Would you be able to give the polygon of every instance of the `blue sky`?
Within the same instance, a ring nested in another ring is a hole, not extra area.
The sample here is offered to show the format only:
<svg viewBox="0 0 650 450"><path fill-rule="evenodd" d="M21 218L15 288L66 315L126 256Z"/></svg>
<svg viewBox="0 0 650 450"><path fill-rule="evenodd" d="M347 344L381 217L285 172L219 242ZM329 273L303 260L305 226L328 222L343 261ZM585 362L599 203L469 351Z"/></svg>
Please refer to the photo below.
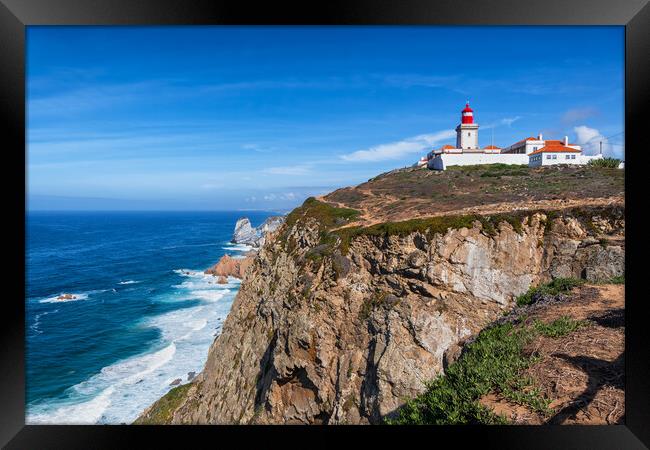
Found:
<svg viewBox="0 0 650 450"><path fill-rule="evenodd" d="M112 27L29 27L27 31L27 145L28 207L32 209L156 209L161 210L258 209L282 211L302 203L305 198L364 181L384 171L410 165L431 148L455 141L454 130L467 98L475 111L480 145L505 146L541 131L546 138L562 139L565 134L592 153L604 136L606 154L622 157L624 121L624 31L622 27Z"/></svg>

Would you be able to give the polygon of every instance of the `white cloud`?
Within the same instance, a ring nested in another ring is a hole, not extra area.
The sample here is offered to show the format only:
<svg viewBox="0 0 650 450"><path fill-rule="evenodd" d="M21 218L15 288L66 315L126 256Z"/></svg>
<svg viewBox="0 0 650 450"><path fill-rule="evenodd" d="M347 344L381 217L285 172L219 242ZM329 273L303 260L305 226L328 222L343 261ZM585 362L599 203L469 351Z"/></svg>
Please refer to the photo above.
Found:
<svg viewBox="0 0 650 450"><path fill-rule="evenodd" d="M243 147L242 148L246 150L252 150L256 152L263 153L268 153L276 149L273 147L264 147L257 144L245 144L241 146Z"/></svg>
<svg viewBox="0 0 650 450"><path fill-rule="evenodd" d="M424 134L416 136L399 141L383 144L366 149L357 151L341 156L341 159L351 162L371 162L399 159L405 156L415 153L419 153L440 142L451 138L455 136L455 130L444 130L431 134Z"/></svg>
<svg viewBox="0 0 650 450"><path fill-rule="evenodd" d="M288 201L295 200L297 197L295 193L291 192L287 192L285 193L281 193L277 194L273 193L267 194L263 196L263 199L267 201Z"/></svg>
<svg viewBox="0 0 650 450"><path fill-rule="evenodd" d="M311 165L294 165L296 166L273 167L267 168L261 171L268 174L279 175L305 175L311 172Z"/></svg>
<svg viewBox="0 0 650 450"><path fill-rule="evenodd" d="M588 127L584 125L573 127L577 137L577 143L582 146L583 152L588 155L598 154L600 150L600 142L602 142L602 151L604 156L612 156L612 147L607 138L602 135L597 129Z"/></svg>
<svg viewBox="0 0 650 450"><path fill-rule="evenodd" d="M514 116L516 117L509 118L505 118L501 119L500 123L509 126L513 125L511 124L513 123L521 118L520 116Z"/></svg>
<svg viewBox="0 0 650 450"><path fill-rule="evenodd" d="M489 129L504 125L510 127L513 123L521 118L521 116L517 116L513 117L503 118L495 122L482 126L483 129Z"/></svg>
<svg viewBox="0 0 650 450"><path fill-rule="evenodd" d="M581 121L585 120L598 114L598 109L591 107L586 107L584 108L573 108L566 111L563 115L561 119L563 123L568 124L572 124Z"/></svg>

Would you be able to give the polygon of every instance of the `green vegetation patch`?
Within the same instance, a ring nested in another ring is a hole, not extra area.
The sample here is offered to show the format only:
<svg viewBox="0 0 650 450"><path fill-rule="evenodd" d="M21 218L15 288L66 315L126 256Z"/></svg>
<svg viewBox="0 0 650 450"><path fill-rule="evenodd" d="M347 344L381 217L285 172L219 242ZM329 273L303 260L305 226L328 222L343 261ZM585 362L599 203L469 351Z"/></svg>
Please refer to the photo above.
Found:
<svg viewBox="0 0 650 450"><path fill-rule="evenodd" d="M595 159L588 161L588 165L593 167L612 168L617 168L622 160L614 158L607 157L600 159Z"/></svg>
<svg viewBox="0 0 650 450"><path fill-rule="evenodd" d="M506 419L495 414L488 408L478 403L481 398L490 393L498 393L510 401L524 405L535 411L545 415L552 413L548 406L550 402L532 383L530 378L522 376L523 371L539 360L535 355L526 355L523 348L536 337L542 335L554 338L563 336L577 329L583 324L567 317L563 317L548 324L536 321L531 325L524 321L519 324L507 323L494 326L482 331L474 342L470 343L459 360L449 366L445 374L428 383L427 390L417 397L408 401L397 413L396 418L385 420L389 424L433 424L440 425L463 424L508 424Z"/></svg>
<svg viewBox="0 0 650 450"><path fill-rule="evenodd" d="M186 396L187 392L192 385L192 383L188 383L173 388L169 391L154 404L146 416L142 416L135 421L134 424L143 425L154 425L167 424L171 423L173 413L178 407Z"/></svg>
<svg viewBox="0 0 650 450"><path fill-rule="evenodd" d="M625 284L625 276L623 275L619 275L621 276L616 276L611 278L609 281L609 283L614 284Z"/></svg>
<svg viewBox="0 0 650 450"><path fill-rule="evenodd" d="M313 197L308 197L301 206L295 209L287 216L286 223L291 227L300 219L310 217L316 219L323 228L330 228L342 225L358 217L360 212L353 209L336 207L318 200Z"/></svg>
<svg viewBox="0 0 650 450"><path fill-rule="evenodd" d="M518 212L494 214L483 216L474 214L468 215L453 215L414 219L398 222L387 222L365 227L350 227L332 231L341 238L341 248L343 255L347 253L351 240L358 236L388 236L395 235L402 236L417 232L425 234L430 238L437 233L444 234L450 229L472 228L475 221L480 222L484 233L492 236L497 234L498 223L505 222L510 224L517 233L521 234L523 230L523 224L524 218L532 214L528 211L516 211Z"/></svg>
<svg viewBox="0 0 650 450"><path fill-rule="evenodd" d="M536 332L547 337L555 338L564 336L582 327L587 325L587 321L579 321L571 319L569 316L563 316L558 319L550 323L545 323L536 319L533 325Z"/></svg>
<svg viewBox="0 0 650 450"><path fill-rule="evenodd" d="M548 283L540 285L536 287L532 287L525 293L516 298L516 304L520 306L532 304L538 298L545 295L553 296L562 293L567 293L572 289L585 283L585 280L574 278L557 278Z"/></svg>
<svg viewBox="0 0 650 450"><path fill-rule="evenodd" d="M353 209L336 207L318 200L313 197L309 197L301 206L293 210L287 217L283 227L284 231L279 237L279 242L283 243L287 243L288 234L298 221L304 220L311 217L317 221L321 230L321 245L325 244L329 245L333 243L332 236L328 233L328 229L346 224L355 219L360 215L359 211Z"/></svg>
<svg viewBox="0 0 650 450"><path fill-rule="evenodd" d="M625 275L623 274L624 275L615 276L608 279L600 280L595 283L596 284L601 284L599 285L606 284L617 284L624 285L625 283Z"/></svg>
<svg viewBox="0 0 650 450"><path fill-rule="evenodd" d="M495 164L485 165L485 169L480 175L481 178L495 178L520 176L524 176L529 175L530 171L528 166L524 165L514 165L502 164ZM481 166L474 166L477 167L483 167Z"/></svg>

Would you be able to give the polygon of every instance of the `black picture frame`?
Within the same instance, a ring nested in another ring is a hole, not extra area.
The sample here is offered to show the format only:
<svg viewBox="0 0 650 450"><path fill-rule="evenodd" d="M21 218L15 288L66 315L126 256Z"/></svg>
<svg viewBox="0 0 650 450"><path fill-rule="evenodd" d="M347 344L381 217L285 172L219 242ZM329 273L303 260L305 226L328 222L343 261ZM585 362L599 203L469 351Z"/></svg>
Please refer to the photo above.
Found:
<svg viewBox="0 0 650 450"><path fill-rule="evenodd" d="M643 108L649 104L650 7L647 0L551 0L527 3L522 0L452 1L409 0L405 1L371 0L304 2L298 5L224 0L19 0L0 0L0 103L3 150L3 201L10 213L5 216L7 251L4 258L10 268L0 319L0 408L0 444L12 449L78 448L130 448L141 445L146 448L183 448L196 439L215 445L226 445L226 439L247 440L251 437L262 438L265 445L276 442L285 445L331 445L348 441L352 432L364 438L385 442L393 440L404 445L439 445L443 436L461 448L470 442L483 447L540 449L561 448L650 448L650 335L643 309L643 247L634 243L642 241L642 205L634 205L643 198L643 152L650 152L643 120ZM617 25L625 27L625 101L626 157L626 204L626 233L631 242L626 251L626 354L625 425L609 426L379 427L251 427L64 426L25 426L24 361L25 202L26 172L18 169L25 164L25 27L31 25L154 25L252 24L387 25ZM405 440L404 432L414 433L413 437Z"/></svg>

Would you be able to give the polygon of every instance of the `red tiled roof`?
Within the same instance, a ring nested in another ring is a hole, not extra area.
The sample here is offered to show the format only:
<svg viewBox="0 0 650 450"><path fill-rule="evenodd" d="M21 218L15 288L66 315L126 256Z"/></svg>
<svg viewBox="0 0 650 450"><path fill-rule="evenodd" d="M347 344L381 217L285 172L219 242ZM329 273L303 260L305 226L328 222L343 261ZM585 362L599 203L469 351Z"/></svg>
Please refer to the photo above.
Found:
<svg viewBox="0 0 650 450"><path fill-rule="evenodd" d="M547 145L537 150L530 153L529 156L541 153L581 153L581 151L579 150L564 146L564 145L553 144L551 145ZM555 142L560 142L559 140ZM547 143L550 141L546 141Z"/></svg>
<svg viewBox="0 0 650 450"><path fill-rule="evenodd" d="M524 141L534 140L538 140L537 138L533 137L528 137L513 144L513 146L519 144L526 142Z"/></svg>
<svg viewBox="0 0 650 450"><path fill-rule="evenodd" d="M454 149L455 147L451 145L448 144L444 145L440 148L444 150L445 149Z"/></svg>
<svg viewBox="0 0 650 450"><path fill-rule="evenodd" d="M486 149L499 149L501 148L493 145L489 145L483 148Z"/></svg>

